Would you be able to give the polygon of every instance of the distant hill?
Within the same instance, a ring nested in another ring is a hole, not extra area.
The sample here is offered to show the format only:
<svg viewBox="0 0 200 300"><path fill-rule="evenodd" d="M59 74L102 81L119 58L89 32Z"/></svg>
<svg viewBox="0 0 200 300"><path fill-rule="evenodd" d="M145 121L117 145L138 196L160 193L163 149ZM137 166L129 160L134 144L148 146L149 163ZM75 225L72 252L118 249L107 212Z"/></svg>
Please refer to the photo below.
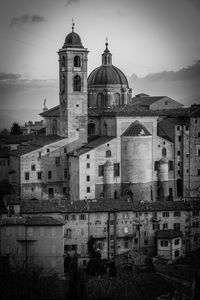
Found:
<svg viewBox="0 0 200 300"><path fill-rule="evenodd" d="M41 114L41 110L33 109L0 109L0 129L7 128L9 130L13 122L17 122L21 125L22 125L26 122L31 121L37 121L42 119L39 115L40 112Z"/></svg>

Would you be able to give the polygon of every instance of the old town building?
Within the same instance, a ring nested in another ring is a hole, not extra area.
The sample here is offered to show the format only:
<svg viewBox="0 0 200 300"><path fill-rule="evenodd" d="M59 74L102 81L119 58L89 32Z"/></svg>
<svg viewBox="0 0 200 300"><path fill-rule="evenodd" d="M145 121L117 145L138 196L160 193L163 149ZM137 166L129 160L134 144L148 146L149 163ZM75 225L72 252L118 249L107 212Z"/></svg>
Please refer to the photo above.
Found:
<svg viewBox="0 0 200 300"><path fill-rule="evenodd" d="M63 222L48 216L28 216L26 217L15 216L1 219L0 224L1 241L0 248L0 252L1 256L9 256L9 265L16 270L21 269L23 265L26 271L39 270L43 273L56 273L61 274L64 272L63 257L64 250L63 235Z"/></svg>

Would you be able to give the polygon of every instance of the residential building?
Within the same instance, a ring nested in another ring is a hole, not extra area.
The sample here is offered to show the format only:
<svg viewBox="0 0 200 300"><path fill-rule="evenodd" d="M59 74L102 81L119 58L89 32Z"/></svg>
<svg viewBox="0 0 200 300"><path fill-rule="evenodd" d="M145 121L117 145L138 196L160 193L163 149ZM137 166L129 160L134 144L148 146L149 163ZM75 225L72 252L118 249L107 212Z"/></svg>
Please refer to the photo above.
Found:
<svg viewBox="0 0 200 300"><path fill-rule="evenodd" d="M0 250L1 256L9 256L9 265L16 270L24 266L25 270L28 271L36 269L45 274L64 274L63 253L64 253L63 232L63 222L57 219L57 220L47 216L29 216L25 217L13 217L1 219L0 225L1 235L1 239Z"/></svg>

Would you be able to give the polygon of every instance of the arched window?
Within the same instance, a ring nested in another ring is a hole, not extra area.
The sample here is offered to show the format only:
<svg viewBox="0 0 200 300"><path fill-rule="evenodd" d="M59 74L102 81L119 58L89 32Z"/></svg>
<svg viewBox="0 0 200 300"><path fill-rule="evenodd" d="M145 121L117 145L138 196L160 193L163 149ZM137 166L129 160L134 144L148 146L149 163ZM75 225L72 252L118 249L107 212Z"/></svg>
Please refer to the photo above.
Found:
<svg viewBox="0 0 200 300"><path fill-rule="evenodd" d="M103 104L104 101L104 97L103 94L98 94L97 97L97 107L103 107L104 106L104 102Z"/></svg>
<svg viewBox="0 0 200 300"><path fill-rule="evenodd" d="M67 229L66 232L65 237L67 238L71 238L71 229Z"/></svg>
<svg viewBox="0 0 200 300"><path fill-rule="evenodd" d="M120 105L120 97L119 93L116 93L115 96L115 105Z"/></svg>
<svg viewBox="0 0 200 300"><path fill-rule="evenodd" d="M164 149L163 147L162 152L162 156L165 157L166 157L167 152L165 147Z"/></svg>
<svg viewBox="0 0 200 300"><path fill-rule="evenodd" d="M57 135L57 121L58 120L54 119L52 121L52 133L53 135Z"/></svg>
<svg viewBox="0 0 200 300"><path fill-rule="evenodd" d="M106 157L111 157L111 150L107 150L106 153Z"/></svg>
<svg viewBox="0 0 200 300"><path fill-rule="evenodd" d="M74 59L74 67L80 67L81 65L81 60L79 56L75 56Z"/></svg>
<svg viewBox="0 0 200 300"><path fill-rule="evenodd" d="M107 136L107 134L108 128L106 127L108 127L106 123L104 123L103 126L103 135Z"/></svg>
<svg viewBox="0 0 200 300"><path fill-rule="evenodd" d="M61 66L64 67L65 67L65 57L63 55L61 62Z"/></svg>
<svg viewBox="0 0 200 300"><path fill-rule="evenodd" d="M73 84L73 90L76 91L81 91L81 79L79 75L75 75L74 77Z"/></svg>
<svg viewBox="0 0 200 300"><path fill-rule="evenodd" d="M95 133L95 124L93 123L89 123L88 126L88 135L94 135Z"/></svg>
<svg viewBox="0 0 200 300"><path fill-rule="evenodd" d="M61 83L61 91L64 92L65 90L65 76L63 73Z"/></svg>

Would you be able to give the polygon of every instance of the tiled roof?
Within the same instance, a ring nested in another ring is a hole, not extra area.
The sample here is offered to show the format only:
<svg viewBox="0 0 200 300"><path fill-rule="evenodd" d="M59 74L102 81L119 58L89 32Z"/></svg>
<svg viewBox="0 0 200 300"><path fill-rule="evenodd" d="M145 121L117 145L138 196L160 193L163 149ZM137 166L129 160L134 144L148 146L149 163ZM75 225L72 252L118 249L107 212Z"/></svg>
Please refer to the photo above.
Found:
<svg viewBox="0 0 200 300"><path fill-rule="evenodd" d="M108 108L103 109L99 108L89 108L88 112L88 116L90 117L95 116L159 116L161 112L152 110L140 106L134 105L130 105L126 104L128 105L115 106Z"/></svg>
<svg viewBox="0 0 200 300"><path fill-rule="evenodd" d="M31 135L10 135L3 137L0 138L0 143L3 144L20 144L28 142L36 138L37 137L33 134L29 134Z"/></svg>
<svg viewBox="0 0 200 300"><path fill-rule="evenodd" d="M142 123L137 120L129 126L122 135L123 136L151 136L151 134L148 130Z"/></svg>
<svg viewBox="0 0 200 300"><path fill-rule="evenodd" d="M10 152L10 155L13 156L20 157L20 156L25 154L31 152L40 148L40 146L30 145L24 145L22 146L21 146L16 150Z"/></svg>
<svg viewBox="0 0 200 300"><path fill-rule="evenodd" d="M18 149L10 152L10 155L14 155L15 156L20 157L20 156L38 149L44 146L61 140L65 138L55 135L44 136L42 135L37 135L34 140L31 141L25 145L21 145Z"/></svg>
<svg viewBox="0 0 200 300"><path fill-rule="evenodd" d="M49 216L28 216L24 217L16 217L2 218L0 222L1 226L8 225L22 225L39 226L60 226L64 224L65 223L61 220L55 219Z"/></svg>
<svg viewBox="0 0 200 300"><path fill-rule="evenodd" d="M98 147L99 146L104 145L102 144L106 143L115 138L116 137L110 136L101 136L103 137L98 137L98 138L93 140L89 143L85 145L84 146L79 148L74 151L70 152L69 155L74 156L79 156L92 150L93 149Z"/></svg>
<svg viewBox="0 0 200 300"><path fill-rule="evenodd" d="M41 113L40 112L40 116L45 117L59 117L60 115L60 106L58 105L48 110Z"/></svg>
<svg viewBox="0 0 200 300"><path fill-rule="evenodd" d="M21 202L21 211L23 214L30 213L64 213L68 212L71 213L75 212L79 213L84 212L95 212L118 211L133 211L137 212L160 211L171 211L192 210L196 209L200 210L200 201L196 200L188 202L178 201L154 202L147 202L143 203L139 202L132 202L125 199L100 199L98 200L79 200L72 202L68 200L55 200L51 201L47 200L26 200Z"/></svg>
<svg viewBox="0 0 200 300"><path fill-rule="evenodd" d="M177 231L172 229L167 229L169 230L158 230L156 233L157 238L164 238L168 239L169 237L169 239L173 238L180 237L182 236L182 232L181 231Z"/></svg>
<svg viewBox="0 0 200 300"><path fill-rule="evenodd" d="M131 100L131 104L136 105L140 105L149 106L154 103L164 98L166 98L166 96L141 96L139 97L133 97Z"/></svg>
<svg viewBox="0 0 200 300"><path fill-rule="evenodd" d="M59 141L63 139L65 139L65 137L63 137L56 135L50 135L46 136L40 135L42 136L38 135L37 134L36 138L29 143L30 145L34 145L41 146L41 147L55 142Z"/></svg>

